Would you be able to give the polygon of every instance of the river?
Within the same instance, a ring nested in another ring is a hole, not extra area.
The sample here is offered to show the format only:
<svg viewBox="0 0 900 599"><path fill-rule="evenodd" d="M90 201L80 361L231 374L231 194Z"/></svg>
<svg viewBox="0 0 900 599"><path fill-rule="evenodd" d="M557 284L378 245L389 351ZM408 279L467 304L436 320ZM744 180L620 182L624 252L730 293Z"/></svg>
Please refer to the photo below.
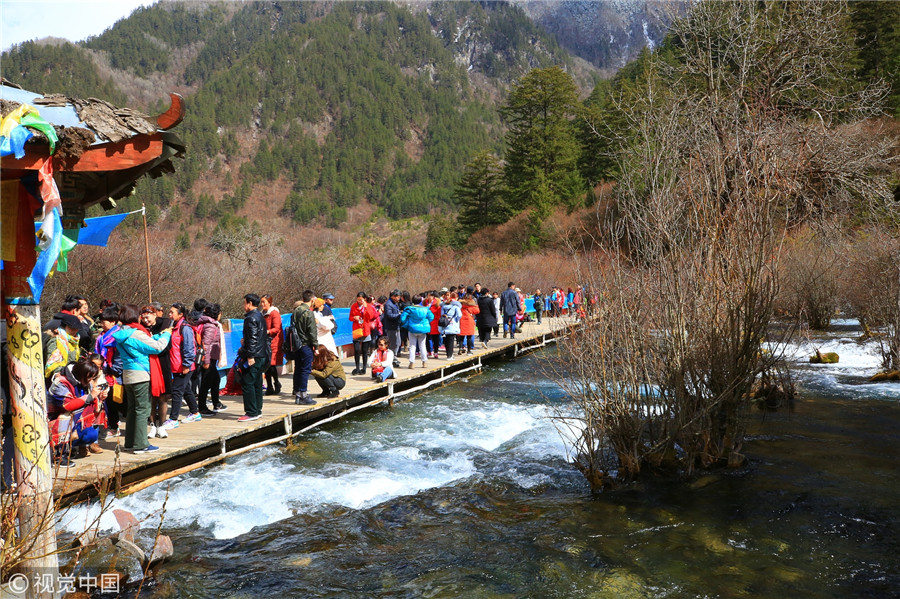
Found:
<svg viewBox="0 0 900 599"><path fill-rule="evenodd" d="M173 538L176 554L141 597L398 597L473 598L680 597L900 597L900 458L898 454L900 384L863 384L879 365L874 345L856 345L853 323L839 323L834 332L814 342L824 351L838 351L842 361L836 365L807 365L810 343L792 345L801 392L792 410L755 414L745 452L750 461L744 469L705 474L693 480L643 482L592 496L582 477L567 465L565 447L549 416L568 405L562 391L542 373L540 354L489 366L485 373L384 409L356 415L308 434L291 448L273 447L247 454L224 465L188 475L115 502L145 521L146 535L157 529L159 508L166 502L162 530ZM62 528L74 528L98 507L71 509Z"/></svg>

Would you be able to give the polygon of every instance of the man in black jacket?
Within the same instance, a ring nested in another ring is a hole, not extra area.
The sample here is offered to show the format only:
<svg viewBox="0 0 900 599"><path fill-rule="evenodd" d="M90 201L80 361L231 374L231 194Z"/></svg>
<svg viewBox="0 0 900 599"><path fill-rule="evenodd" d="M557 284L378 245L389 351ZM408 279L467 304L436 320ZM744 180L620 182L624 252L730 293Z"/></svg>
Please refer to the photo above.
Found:
<svg viewBox="0 0 900 599"><path fill-rule="evenodd" d="M259 296L251 293L244 296L245 316L244 320L242 345L238 352L241 370L241 382L245 412L238 420L244 422L259 419L261 415L263 400L262 383L263 373L270 361L270 345L265 320L258 308L260 301Z"/></svg>
<svg viewBox="0 0 900 599"><path fill-rule="evenodd" d="M384 312L382 316L382 322L385 336L388 338L389 348L395 357L394 363L394 367L399 367L399 359L401 343L400 322L402 310L400 306L400 299L401 295L399 289L395 289L390 292L390 296L384 305Z"/></svg>

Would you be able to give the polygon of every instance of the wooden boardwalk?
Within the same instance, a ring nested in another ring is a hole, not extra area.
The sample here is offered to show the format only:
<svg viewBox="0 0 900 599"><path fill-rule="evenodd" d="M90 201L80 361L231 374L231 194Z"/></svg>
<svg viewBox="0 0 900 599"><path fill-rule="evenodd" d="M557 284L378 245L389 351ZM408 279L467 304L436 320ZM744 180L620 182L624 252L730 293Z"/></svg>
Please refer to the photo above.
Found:
<svg viewBox="0 0 900 599"><path fill-rule="evenodd" d="M347 374L347 384L337 399L317 399L317 405L296 406L291 395L291 373L282 378L283 392L278 396L265 396L262 417L255 421L241 423L237 420L243 413L242 396L222 396L228 411L170 430L168 439L153 439L151 443L160 447L160 451L136 455L121 449L123 438L111 438L99 444L105 452L76 460L75 467L58 469L53 490L62 504L69 504L106 493L129 494L178 475L219 462L263 446L286 441L314 427L343 417L355 411L381 405L420 392L465 373L480 371L486 361L502 357L514 357L522 352L545 346L572 325L570 317L543 319L542 325L527 323L515 339L493 338L486 349L477 348L475 353L451 359L430 359L425 369L418 360L414 369L408 369L408 355L400 358L401 367L395 373L396 378L379 384L372 381L370 374L350 376L354 366L352 358L342 360ZM311 377L308 389L314 398L321 390Z"/></svg>

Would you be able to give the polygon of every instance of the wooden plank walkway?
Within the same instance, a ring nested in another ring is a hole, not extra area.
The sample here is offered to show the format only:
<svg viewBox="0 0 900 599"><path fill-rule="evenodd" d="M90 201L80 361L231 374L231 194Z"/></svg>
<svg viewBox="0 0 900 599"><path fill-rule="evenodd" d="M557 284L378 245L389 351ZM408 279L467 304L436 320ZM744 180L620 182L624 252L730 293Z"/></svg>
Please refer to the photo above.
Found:
<svg viewBox="0 0 900 599"><path fill-rule="evenodd" d="M265 396L262 417L255 421L240 423L238 419L243 413L242 396L222 396L228 411L170 430L168 438L151 440L161 450L147 454L132 454L121 449L124 439L112 438L100 443L105 452L78 459L74 467L59 469L53 490L63 505L77 502L106 493L129 494L175 476L225 460L262 446L286 441L314 427L340 418L358 410L374 407L427 389L465 373L480 371L486 361L506 356L512 357L555 341L555 337L574 323L569 317L543 319L542 325L532 322L525 324L523 332L514 339L494 338L485 349L476 348L475 353L451 359L429 359L425 369L418 360L414 369L407 369L408 356L400 356L401 367L395 373L396 378L379 384L372 381L370 374L349 376L354 366L352 358L342 360L347 374L347 384L337 399L317 399L317 405L296 406L291 395L291 373L282 378L283 392L278 396ZM320 390L314 379L310 378L310 393L314 397Z"/></svg>

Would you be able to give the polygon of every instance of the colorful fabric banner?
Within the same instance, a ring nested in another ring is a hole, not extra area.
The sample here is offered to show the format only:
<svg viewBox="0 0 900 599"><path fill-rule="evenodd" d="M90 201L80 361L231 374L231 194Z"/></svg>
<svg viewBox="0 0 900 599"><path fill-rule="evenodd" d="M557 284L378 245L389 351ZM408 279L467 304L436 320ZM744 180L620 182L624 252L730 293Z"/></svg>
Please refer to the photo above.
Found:
<svg viewBox="0 0 900 599"><path fill-rule="evenodd" d="M24 157L24 143L34 135L28 128L39 130L48 139L50 147L50 154L54 153L58 138L54 127L41 116L36 108L27 104L22 104L0 122L0 156L6 156L14 154L17 159Z"/></svg>
<svg viewBox="0 0 900 599"><path fill-rule="evenodd" d="M31 289L34 303L39 303L45 283L59 257L62 241L62 224L58 208L53 208L49 218L45 220L41 228L41 232L45 239L49 239L48 247L40 253L31 274L28 278L28 283Z"/></svg>

